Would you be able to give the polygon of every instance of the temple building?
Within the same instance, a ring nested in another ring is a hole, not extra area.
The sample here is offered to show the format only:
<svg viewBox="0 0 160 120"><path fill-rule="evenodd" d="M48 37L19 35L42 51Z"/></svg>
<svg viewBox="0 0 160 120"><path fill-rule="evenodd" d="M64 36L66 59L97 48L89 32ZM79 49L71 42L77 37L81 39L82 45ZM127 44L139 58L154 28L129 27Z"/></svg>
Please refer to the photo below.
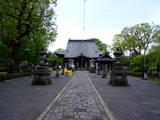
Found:
<svg viewBox="0 0 160 120"><path fill-rule="evenodd" d="M66 65L67 66L69 66L69 64L74 64L76 68L81 68L88 69L90 67L91 63L97 59L102 55L104 54L104 52L99 50L98 51L98 47L95 40L69 40L67 46L66 50L59 50L55 52L56 55L63 58Z"/></svg>

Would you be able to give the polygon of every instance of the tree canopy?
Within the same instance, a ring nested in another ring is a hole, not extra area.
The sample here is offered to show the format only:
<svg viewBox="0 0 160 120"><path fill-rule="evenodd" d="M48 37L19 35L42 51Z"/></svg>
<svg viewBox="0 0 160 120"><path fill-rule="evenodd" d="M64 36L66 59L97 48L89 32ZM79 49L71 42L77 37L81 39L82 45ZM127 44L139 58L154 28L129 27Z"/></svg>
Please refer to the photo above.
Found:
<svg viewBox="0 0 160 120"><path fill-rule="evenodd" d="M100 40L97 38L91 38L87 40L95 40L97 45L98 45L98 49L102 51L108 51L108 50L110 46L104 43Z"/></svg>
<svg viewBox="0 0 160 120"><path fill-rule="evenodd" d="M151 67L155 67L160 68L160 59L159 55L160 51L160 25L156 25L147 23L140 23L142 24L137 24L133 26L127 27L126 27L122 30L120 34L116 34L114 37L113 42L113 46L112 44L113 49L120 48L125 52L129 52L130 58L126 60L129 60L129 64L127 65L130 65L132 71L138 72L142 72L145 69L150 69ZM160 70L158 69L157 69L158 71Z"/></svg>
<svg viewBox="0 0 160 120"><path fill-rule="evenodd" d="M138 55L143 53L141 52L146 52L146 51L151 43L153 43L158 37L158 31L160 30L158 26L159 25L155 25L147 23L140 23L142 24L137 24L133 26L129 27L125 27L121 32L120 34L116 34L114 37L113 42L113 48L120 47L122 50L130 52L131 55Z"/></svg>
<svg viewBox="0 0 160 120"><path fill-rule="evenodd" d="M40 50L46 50L47 45L51 42L55 40L56 33L55 14L53 7L51 7L51 4L56 7L56 0L26 0L20 0L16 1L12 0L3 1L1 0L0 3L0 17L3 19L0 19L0 39L1 43L5 44L7 48L11 51L10 64L10 72L16 72L18 71L18 67L20 60L22 60L27 59L27 58L23 56L27 51L25 50L29 50L30 56L32 56L30 61L35 62L34 58L38 58L34 56L37 56Z"/></svg>

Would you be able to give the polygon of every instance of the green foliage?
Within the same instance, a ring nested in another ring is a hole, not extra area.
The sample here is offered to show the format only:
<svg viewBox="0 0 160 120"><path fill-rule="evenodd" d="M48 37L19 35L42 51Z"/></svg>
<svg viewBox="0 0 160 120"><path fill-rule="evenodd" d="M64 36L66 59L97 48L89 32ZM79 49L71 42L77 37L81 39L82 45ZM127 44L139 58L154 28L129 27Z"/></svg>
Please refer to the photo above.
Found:
<svg viewBox="0 0 160 120"><path fill-rule="evenodd" d="M63 59L52 53L49 53L49 56L48 61L49 65L55 68L57 65L62 65L63 63Z"/></svg>
<svg viewBox="0 0 160 120"><path fill-rule="evenodd" d="M125 27L121 32L121 34L118 34L114 36L113 43L113 48L119 47L123 50L127 52L128 50L132 56L142 54L143 51L144 53L145 54L148 48L149 44L153 43L158 37L157 34L158 36L158 31L160 31L160 27L156 27L159 25L155 25L147 23L140 23L142 24L137 24L133 26L129 27Z"/></svg>
<svg viewBox="0 0 160 120"><path fill-rule="evenodd" d="M42 47L40 44L39 46L40 42L39 44L35 42L28 42L24 44L23 44L21 48L19 50L19 61L21 61L22 62L27 60L29 63L38 64L40 60L40 58L39 53Z"/></svg>
<svg viewBox="0 0 160 120"><path fill-rule="evenodd" d="M10 52L7 46L4 44L0 42L0 59L1 57L0 62L0 71L1 69L5 70L8 66L10 61L9 58Z"/></svg>
<svg viewBox="0 0 160 120"><path fill-rule="evenodd" d="M63 48L59 48L55 51L60 51L65 50Z"/></svg>
<svg viewBox="0 0 160 120"><path fill-rule="evenodd" d="M0 75L6 75L8 73L6 72L0 72Z"/></svg>
<svg viewBox="0 0 160 120"><path fill-rule="evenodd" d="M109 49L109 45L106 44L101 41L97 38L91 38L87 40L95 40L97 45L98 45L98 49L102 51L109 51L106 49Z"/></svg>
<svg viewBox="0 0 160 120"><path fill-rule="evenodd" d="M128 56L122 56L121 59L121 63L126 66L129 66L131 58Z"/></svg>
<svg viewBox="0 0 160 120"><path fill-rule="evenodd" d="M152 50L152 52L147 55L148 57L148 66L151 67L155 67L160 66L160 46L156 46L158 47L153 47Z"/></svg>
<svg viewBox="0 0 160 120"><path fill-rule="evenodd" d="M129 71L126 73L130 76L138 77L142 77L143 75L143 73L141 72Z"/></svg>
<svg viewBox="0 0 160 120"><path fill-rule="evenodd" d="M12 58L11 67L12 72L16 72L17 67L19 63L19 61L24 61L22 60L26 59L31 62L36 63L37 63L38 53L42 50L46 50L49 43L54 41L55 39L56 34L55 13L53 8L55 8L53 6L56 6L56 1L58 0L18 0L20 1L10 0L6 1L1 0L0 3L0 33L0 42L6 45L7 47L10 51L11 53L10 60L10 62ZM30 55L24 56L26 55L26 51L25 50L29 48L30 50ZM52 4L52 8L50 5Z"/></svg>
<svg viewBox="0 0 160 120"><path fill-rule="evenodd" d="M138 55L134 57L133 57L130 62L130 65L132 69L132 71L137 72L142 72L143 70L144 63L143 62L143 55Z"/></svg>
<svg viewBox="0 0 160 120"><path fill-rule="evenodd" d="M16 73L8 74L0 75L0 82L2 82L6 80L13 79L17 78L22 77L28 76L32 74L32 72L25 72L23 73Z"/></svg>
<svg viewBox="0 0 160 120"><path fill-rule="evenodd" d="M141 73L144 69L145 66L146 68L153 67L159 67L160 65L160 59L159 55L160 51L159 47L160 45L160 25L156 25L147 23L140 23L142 24L137 24L133 26L127 27L126 27L122 30L120 34L116 34L114 37L113 41L113 45L112 46L114 51L117 48L121 48L124 52L129 53L131 57L130 57L129 61L125 61L128 59L123 59L124 63L129 63L129 64L131 68L131 74L140 74L134 72L139 72ZM153 45L157 47L150 47L148 46ZM143 57L146 56L146 59ZM148 52L151 51L150 53ZM145 54L148 53L147 55Z"/></svg>

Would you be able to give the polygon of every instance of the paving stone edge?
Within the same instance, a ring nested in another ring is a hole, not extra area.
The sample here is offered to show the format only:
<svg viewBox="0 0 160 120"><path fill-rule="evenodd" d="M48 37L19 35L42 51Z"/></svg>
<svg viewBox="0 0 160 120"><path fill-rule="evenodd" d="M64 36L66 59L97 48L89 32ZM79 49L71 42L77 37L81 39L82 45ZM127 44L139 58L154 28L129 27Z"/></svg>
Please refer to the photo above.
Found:
<svg viewBox="0 0 160 120"><path fill-rule="evenodd" d="M113 114L109 109L108 107L99 93L92 82L89 76L88 77L89 81L97 95L98 99L100 100L100 102L102 105L106 114L108 115L109 120L119 120L115 118Z"/></svg>
<svg viewBox="0 0 160 120"><path fill-rule="evenodd" d="M73 80L73 76L71 79L64 87L61 91L56 97L56 98L53 99L46 108L40 115L36 120L42 120L49 111L51 108L60 97L61 97L68 86L72 81Z"/></svg>

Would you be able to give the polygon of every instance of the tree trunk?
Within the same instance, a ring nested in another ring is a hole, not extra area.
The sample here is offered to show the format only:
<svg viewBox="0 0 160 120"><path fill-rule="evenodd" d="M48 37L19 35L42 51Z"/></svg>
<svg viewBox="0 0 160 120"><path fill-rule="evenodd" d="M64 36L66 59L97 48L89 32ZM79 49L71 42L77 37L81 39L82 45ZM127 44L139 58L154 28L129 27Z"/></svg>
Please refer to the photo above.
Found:
<svg viewBox="0 0 160 120"><path fill-rule="evenodd" d="M12 53L10 66L9 73L12 73L19 72L19 62L18 58L19 46L17 43L14 43L12 46Z"/></svg>

